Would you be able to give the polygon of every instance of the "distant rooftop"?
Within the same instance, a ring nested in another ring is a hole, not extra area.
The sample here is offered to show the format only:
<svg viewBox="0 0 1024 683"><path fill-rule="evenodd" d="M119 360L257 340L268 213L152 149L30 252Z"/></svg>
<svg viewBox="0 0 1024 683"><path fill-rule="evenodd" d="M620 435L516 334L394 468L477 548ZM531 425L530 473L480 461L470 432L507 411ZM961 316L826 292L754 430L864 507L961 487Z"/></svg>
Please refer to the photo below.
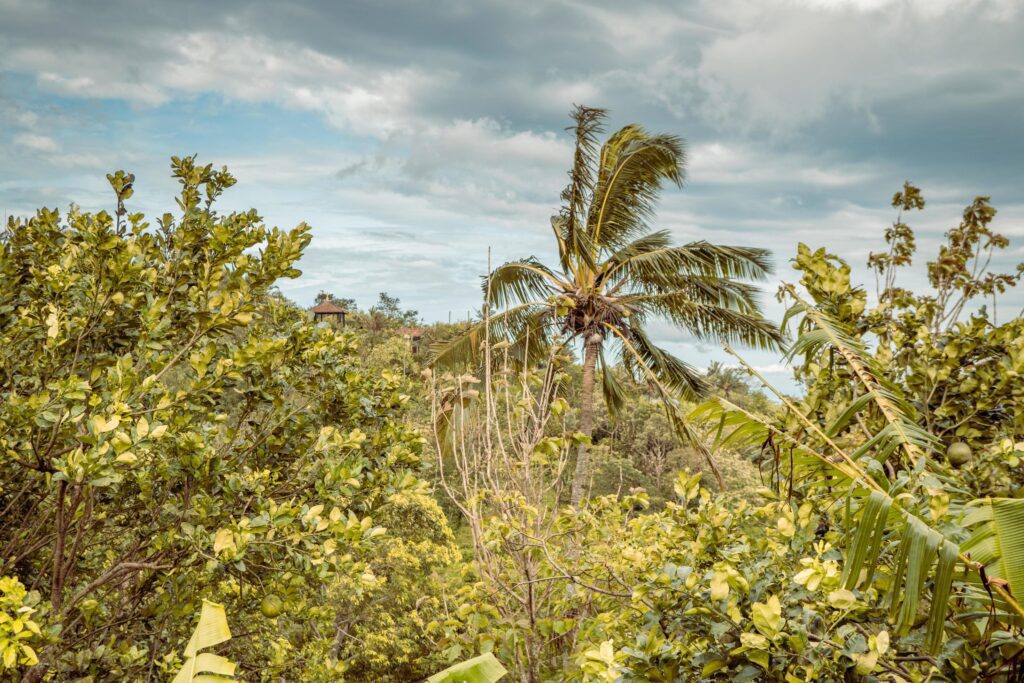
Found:
<svg viewBox="0 0 1024 683"><path fill-rule="evenodd" d="M345 309L328 300L325 300L313 307L311 311L315 314L346 314L347 312Z"/></svg>

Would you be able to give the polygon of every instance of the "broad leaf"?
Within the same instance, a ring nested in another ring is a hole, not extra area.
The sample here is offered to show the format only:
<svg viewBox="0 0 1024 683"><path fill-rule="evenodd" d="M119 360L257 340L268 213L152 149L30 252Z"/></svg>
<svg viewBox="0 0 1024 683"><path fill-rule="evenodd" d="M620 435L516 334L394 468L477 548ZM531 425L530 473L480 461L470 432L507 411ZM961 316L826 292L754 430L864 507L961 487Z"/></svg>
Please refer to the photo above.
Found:
<svg viewBox="0 0 1024 683"><path fill-rule="evenodd" d="M486 653L454 665L428 678L426 683L493 683L503 677L507 672L503 665L496 659L492 653Z"/></svg>

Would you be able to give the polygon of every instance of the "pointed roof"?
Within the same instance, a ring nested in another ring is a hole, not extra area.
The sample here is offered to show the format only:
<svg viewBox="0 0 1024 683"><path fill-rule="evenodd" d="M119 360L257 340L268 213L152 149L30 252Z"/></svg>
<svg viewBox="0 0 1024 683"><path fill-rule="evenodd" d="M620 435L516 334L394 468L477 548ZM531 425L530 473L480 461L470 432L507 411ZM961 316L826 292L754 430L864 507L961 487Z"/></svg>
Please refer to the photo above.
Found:
<svg viewBox="0 0 1024 683"><path fill-rule="evenodd" d="M315 314L346 314L348 311L328 300L325 300L313 307L311 311Z"/></svg>

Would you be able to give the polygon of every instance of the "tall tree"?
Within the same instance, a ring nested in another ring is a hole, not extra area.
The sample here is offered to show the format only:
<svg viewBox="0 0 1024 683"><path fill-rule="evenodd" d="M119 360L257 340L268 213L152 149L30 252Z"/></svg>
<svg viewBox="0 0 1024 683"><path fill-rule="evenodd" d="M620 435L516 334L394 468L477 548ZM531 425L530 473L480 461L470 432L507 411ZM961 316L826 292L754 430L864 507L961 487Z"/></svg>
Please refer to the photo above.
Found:
<svg viewBox="0 0 1024 683"><path fill-rule="evenodd" d="M713 361L709 366L705 376L707 382L727 399L732 400L734 393L748 388L745 373L740 367L728 367L717 361Z"/></svg>
<svg viewBox="0 0 1024 683"><path fill-rule="evenodd" d="M314 302L317 304L327 301L331 302L343 308L350 314L358 311L358 307L355 300L351 298L343 298L335 296L334 294L325 290L321 290L317 295Z"/></svg>
<svg viewBox="0 0 1024 683"><path fill-rule="evenodd" d="M653 343L644 328L651 319L664 319L699 338L774 349L780 341L779 329L760 315L756 287L746 281L762 280L772 271L767 250L717 245L702 241L673 246L669 230L654 230L650 224L664 182L682 186L685 176L684 142L674 135L654 135L637 125L624 126L599 146L607 111L577 106L574 110L575 157L560 213L551 220L559 255L558 267L550 268L535 257L507 263L494 270L484 282L487 305L485 319L437 350L437 363L476 361L485 332L510 342L514 353L525 362L541 356L537 353L557 338L581 344L584 354L579 429L589 437L593 429L593 392L598 368L607 405L614 414L623 401L623 391L610 367L619 362L634 379L652 384L669 405L676 397L701 395L707 387L698 370ZM589 474L589 458L585 442L578 451L571 496L574 505L583 499ZM689 429L672 410L676 426L692 437Z"/></svg>

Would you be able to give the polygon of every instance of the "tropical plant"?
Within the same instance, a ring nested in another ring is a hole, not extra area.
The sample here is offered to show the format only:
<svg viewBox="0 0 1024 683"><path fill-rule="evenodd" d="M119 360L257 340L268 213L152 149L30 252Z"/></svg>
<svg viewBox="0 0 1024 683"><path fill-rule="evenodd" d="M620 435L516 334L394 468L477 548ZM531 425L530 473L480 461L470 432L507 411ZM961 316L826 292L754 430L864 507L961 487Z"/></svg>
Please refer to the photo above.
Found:
<svg viewBox="0 0 1024 683"><path fill-rule="evenodd" d="M385 292L379 292L377 303L370 307L370 312L377 312L386 318L397 324L415 324L418 320L419 315L417 310L409 309L402 310L400 299Z"/></svg>
<svg viewBox="0 0 1024 683"><path fill-rule="evenodd" d="M985 569L984 579L989 582L997 582L1000 592L1008 591L1019 600L1024 594L1024 499L998 498L987 498L971 502L968 506L963 521L964 527L973 527L973 532L969 540L962 545L962 550ZM1024 450L1024 444L1020 444L1020 450Z"/></svg>
<svg viewBox="0 0 1024 683"><path fill-rule="evenodd" d="M725 398L732 399L735 393L748 391L747 377L741 368L733 366L728 367L719 362L715 361L710 364L706 373L706 380L715 390L721 392Z"/></svg>
<svg viewBox="0 0 1024 683"><path fill-rule="evenodd" d="M763 488L748 502L725 501L700 485L701 475L682 472L676 477L673 498L660 511L651 511L644 492L594 498L586 508L563 507L553 520L554 532L542 542L516 533L516 528L497 523L491 537L494 545L520 543L540 556L530 583L538 590L553 583L561 589L548 589L545 617L534 620L505 618L500 611L499 591L485 579L462 588L452 597L459 606L444 624L445 637L468 648L487 647L510 662L523 641L534 632L546 646L542 680L602 682L703 680L776 681L842 680L852 674L891 673L912 681L921 670L915 661L900 661L908 650L890 646L893 630L884 623L888 612L873 591L848 591L841 584L841 528L822 529L814 505ZM504 579L525 587L522 577L509 572Z"/></svg>
<svg viewBox="0 0 1024 683"><path fill-rule="evenodd" d="M984 272L985 262L964 268L983 246L970 226L985 204L982 197L965 210L965 222L950 232L937 262L928 263L930 274L948 267L958 274L938 298L898 289L890 269L910 263L914 233L899 220L886 239L899 241L884 259L874 256L885 282L877 308L867 311L865 291L850 284L850 269L839 257L801 245L795 262L807 294L785 284L780 295L793 303L786 318L799 318L798 335L789 352L807 389L801 400L792 399L773 389L750 365L743 366L772 390L783 404L778 418L761 417L720 397L700 411L713 419L718 445L757 444L771 453L775 485L812 503L819 514L840 506L843 513L831 521L847 532L849 538L840 581L843 590L875 595L895 624L896 648L911 649L919 643L938 668L954 672L963 680L981 676L992 681L1017 669L1024 612L1019 602L1024 579L1017 570L1024 536L1024 510L1017 500L1001 498L972 499L972 493L989 487L989 468L997 462L1020 463L1022 413L1016 391L1005 386L1001 375L1017 376L1024 368L1016 320L994 326L984 309L973 313L970 324L957 322L961 309L976 291L991 295L1016 282L1015 275L1003 278ZM924 201L909 183L893 202L901 211ZM1003 468L997 481L1017 488L1020 477ZM976 408L994 403L999 409L981 415ZM989 247L1006 246L989 231ZM986 635L1003 626L996 639ZM985 363L963 362L983 356Z"/></svg>
<svg viewBox="0 0 1024 683"><path fill-rule="evenodd" d="M40 595L35 591L28 591L16 577L6 576L0 578L0 672L15 671L22 667L38 664L38 657L32 643L39 645L43 637L39 624L32 618L36 610L34 606L40 602Z"/></svg>
<svg viewBox="0 0 1024 683"><path fill-rule="evenodd" d="M621 406L623 391L611 369L618 362L636 381L651 383L666 401L703 394L707 384L697 370L654 343L646 332L647 323L656 318L664 319L698 337L773 349L781 340L777 328L758 314L757 289L744 280L761 280L771 271L767 253L764 249L716 245L701 241L674 246L668 230L651 231L650 223L663 183L683 184L685 156L682 139L671 135L652 135L638 125L628 125L613 134L597 149L606 116L605 110L577 107L574 111L575 157L561 212L551 220L559 255L558 267L550 268L534 257L498 266L483 282L486 295L484 319L459 338L438 347L436 361L441 364L478 360L485 329L494 338L510 341L514 354L527 364L543 356L543 349L557 338L583 344L583 365L579 427L586 438L592 436L595 374L599 368L607 407L614 412ZM572 483L571 501L580 504L586 493L590 472L586 441L579 446ZM673 412L679 432L689 435L689 430Z"/></svg>

